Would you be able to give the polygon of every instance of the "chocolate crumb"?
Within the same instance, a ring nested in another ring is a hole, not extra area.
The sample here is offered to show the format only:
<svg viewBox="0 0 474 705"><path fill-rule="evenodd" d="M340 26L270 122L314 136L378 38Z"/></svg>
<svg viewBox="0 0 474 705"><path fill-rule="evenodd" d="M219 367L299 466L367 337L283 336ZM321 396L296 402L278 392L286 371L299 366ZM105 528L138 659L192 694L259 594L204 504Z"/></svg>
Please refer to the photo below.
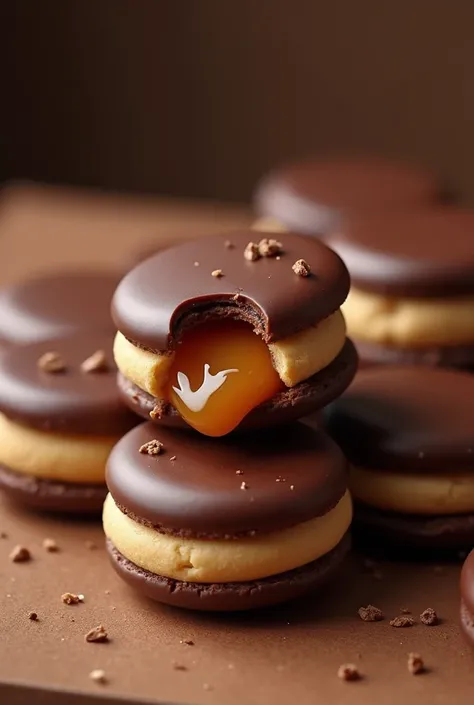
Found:
<svg viewBox="0 0 474 705"><path fill-rule="evenodd" d="M420 616L420 620L424 625L429 626L433 626L437 624L439 620L436 611L432 608L427 608L422 612Z"/></svg>
<svg viewBox="0 0 474 705"><path fill-rule="evenodd" d="M50 538L45 538L43 541L43 548L48 552L54 553L55 552L59 552L59 547L55 540Z"/></svg>
<svg viewBox="0 0 474 705"><path fill-rule="evenodd" d="M174 455L170 457L170 461L172 462L176 460L178 458L176 457L178 456Z"/></svg>
<svg viewBox="0 0 474 705"><path fill-rule="evenodd" d="M61 595L61 599L64 604L71 605L75 605L83 602L84 600L84 595L80 594L76 594L68 592L65 593Z"/></svg>
<svg viewBox="0 0 474 705"><path fill-rule="evenodd" d="M160 406L155 406L149 413L150 418L154 420L160 420L162 417L162 410Z"/></svg>
<svg viewBox="0 0 474 705"><path fill-rule="evenodd" d="M107 683L107 678L104 670L100 669L94 669L94 670L90 672L89 677L90 679L99 684L103 685Z"/></svg>
<svg viewBox="0 0 474 705"><path fill-rule="evenodd" d="M240 489L242 490L246 490L248 489L248 485L244 480L241 484Z"/></svg>
<svg viewBox="0 0 474 705"><path fill-rule="evenodd" d="M90 540L86 540L85 543L86 548L90 550L95 550L97 549L97 545L92 541Z"/></svg>
<svg viewBox="0 0 474 705"><path fill-rule="evenodd" d="M159 441L154 439L142 445L139 449L139 453L146 454L152 456L158 455L162 453L164 449L164 445Z"/></svg>
<svg viewBox="0 0 474 705"><path fill-rule="evenodd" d="M189 669L184 664L173 662L173 669L175 670L182 671L186 671Z"/></svg>
<svg viewBox="0 0 474 705"><path fill-rule="evenodd" d="M249 242L245 248L244 253L244 258L249 261L255 261L259 259L261 255L260 256L259 248L257 244L253 242Z"/></svg>
<svg viewBox="0 0 474 705"><path fill-rule="evenodd" d="M66 371L66 366L64 361L60 354L53 351L44 353L38 360L38 367L43 371L49 373L60 373Z"/></svg>
<svg viewBox="0 0 474 705"><path fill-rule="evenodd" d="M292 268L293 272L299 276L304 277L309 277L311 270L310 266L304 259L299 259L293 264Z"/></svg>
<svg viewBox="0 0 474 705"><path fill-rule="evenodd" d="M423 658L419 654L415 653L409 653L408 656L407 666L410 673L414 675L417 675L421 673L425 670Z"/></svg>
<svg viewBox="0 0 474 705"><path fill-rule="evenodd" d="M106 354L104 350L99 349L81 363L80 367L82 372L88 373L103 372L107 371L109 367Z"/></svg>
<svg viewBox="0 0 474 705"><path fill-rule="evenodd" d="M384 616L381 609L375 606L369 604L367 607L360 607L358 611L359 616L363 621L370 622L380 621L383 620Z"/></svg>
<svg viewBox="0 0 474 705"><path fill-rule="evenodd" d="M274 257L282 254L283 250L282 242L281 243L275 239L262 238L258 244L258 251L261 257Z"/></svg>
<svg viewBox="0 0 474 705"><path fill-rule="evenodd" d="M404 628L413 626L415 624L415 620L411 616L405 615L400 615L389 621L390 626L397 628Z"/></svg>
<svg viewBox="0 0 474 705"><path fill-rule="evenodd" d="M38 621L38 614L34 611L30 611L28 614L28 619L32 621Z"/></svg>
<svg viewBox="0 0 474 705"><path fill-rule="evenodd" d="M211 276L212 276L215 278L222 278L224 275L223 271L220 269L216 269L211 272Z"/></svg>
<svg viewBox="0 0 474 705"><path fill-rule="evenodd" d="M31 560L31 554L29 550L25 547L18 545L13 548L13 549L9 555L10 560L15 563L20 563L27 562Z"/></svg>
<svg viewBox="0 0 474 705"><path fill-rule="evenodd" d="M93 628L85 635L85 641L89 643L104 643L108 641L108 634L103 624Z"/></svg>
<svg viewBox="0 0 474 705"><path fill-rule="evenodd" d="M8 538L8 534L6 532L2 531L0 533L0 539L6 539Z"/></svg>
<svg viewBox="0 0 474 705"><path fill-rule="evenodd" d="M338 668L337 675L341 680L348 681L355 681L360 679L361 677L360 673L356 665L352 664L343 664Z"/></svg>
<svg viewBox="0 0 474 705"><path fill-rule="evenodd" d="M237 475L241 475L243 474L243 470L239 469L237 471L236 469L236 473Z"/></svg>
<svg viewBox="0 0 474 705"><path fill-rule="evenodd" d="M195 642L193 640L189 639L183 639L185 640L180 640L180 643L183 644L190 646L194 646L195 644Z"/></svg>
<svg viewBox="0 0 474 705"><path fill-rule="evenodd" d="M225 247L228 249L234 249L235 245L229 240L226 240L225 243Z"/></svg>

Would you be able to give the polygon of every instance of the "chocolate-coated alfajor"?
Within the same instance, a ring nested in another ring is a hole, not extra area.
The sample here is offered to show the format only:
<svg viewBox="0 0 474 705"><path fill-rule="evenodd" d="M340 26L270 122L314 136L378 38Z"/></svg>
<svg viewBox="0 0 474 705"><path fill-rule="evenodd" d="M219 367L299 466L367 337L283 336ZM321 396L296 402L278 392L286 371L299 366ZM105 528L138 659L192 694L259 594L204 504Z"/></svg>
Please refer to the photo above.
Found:
<svg viewBox="0 0 474 705"><path fill-rule="evenodd" d="M206 435L222 436L239 426L263 427L292 420L316 410L341 393L351 381L357 365L356 352L345 336L345 323L339 308L350 289L347 270L338 256L317 240L287 233L278 241L269 237L255 241L256 232L245 230L188 243L162 252L136 267L120 283L113 300L113 316L119 331L115 340L114 355L120 372L119 385L124 398L137 412L162 424L187 423Z"/></svg>
<svg viewBox="0 0 474 705"><path fill-rule="evenodd" d="M330 576L347 551L352 508L347 488L347 464L339 448L322 432L301 423L291 424L277 434L271 431L212 439L192 431L177 431L146 423L135 428L120 440L111 453L107 465L107 483L110 493L104 505L103 522L113 566L124 579L149 597L175 606L205 610L241 610L268 605L298 596Z"/></svg>

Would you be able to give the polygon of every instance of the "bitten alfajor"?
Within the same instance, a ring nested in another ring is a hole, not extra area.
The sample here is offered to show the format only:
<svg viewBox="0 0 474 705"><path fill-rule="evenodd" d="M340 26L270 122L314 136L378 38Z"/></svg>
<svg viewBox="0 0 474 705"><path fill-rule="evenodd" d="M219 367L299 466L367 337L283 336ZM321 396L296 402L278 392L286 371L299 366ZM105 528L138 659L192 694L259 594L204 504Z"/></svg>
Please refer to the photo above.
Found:
<svg viewBox="0 0 474 705"><path fill-rule="evenodd" d="M202 610L241 610L265 606L293 598L319 585L332 574L347 552L349 541L347 534L352 516L351 500L347 490L347 466L343 454L328 436L301 423L291 424L276 435L270 431L213 439L192 432L173 430L146 423L132 430L117 443L107 462L107 483L110 493L104 505L103 522L112 565L121 577L148 597L176 606Z"/></svg>
<svg viewBox="0 0 474 705"><path fill-rule="evenodd" d="M113 316L119 330L114 345L115 360L120 371L119 385L126 402L140 414L163 424L189 424L205 435L222 436L239 426L259 428L289 421L317 410L339 395L352 380L357 364L357 356L345 333L345 323L339 307L346 297L349 286L347 270L339 257L317 240L287 233L280 240L264 239L254 243L256 232L246 230L193 242L162 252L136 267L120 283L113 300Z"/></svg>
<svg viewBox="0 0 474 705"><path fill-rule="evenodd" d="M106 493L104 480L106 459L114 443L136 423L134 416L122 403L116 385L116 369L112 356L112 335L90 331L79 335L10 348L0 356L0 488L17 501L34 508L63 512L83 512L100 511Z"/></svg>
<svg viewBox="0 0 474 705"><path fill-rule="evenodd" d="M473 647L474 645L474 549L467 557L462 568L461 577L461 626L465 635Z"/></svg>
<svg viewBox="0 0 474 705"><path fill-rule="evenodd" d="M441 186L429 172L409 165L397 164L374 158L335 158L307 160L284 166L271 172L263 178L256 190L254 200L256 209L261 217L254 226L258 231L277 232L287 229L305 234L324 236L332 231L340 222L365 213L383 212L390 213L399 210L433 205L441 196Z"/></svg>
<svg viewBox="0 0 474 705"><path fill-rule="evenodd" d="M361 371L345 394L331 405L326 414L326 428L345 453L351 465L350 486L356 505L355 526L370 543L384 541L401 546L437 548L471 547L474 543L474 376L462 372L424 367L391 368L381 367Z"/></svg>
<svg viewBox="0 0 474 705"><path fill-rule="evenodd" d="M362 362L369 364L414 364L466 368L474 368L474 211L438 208L422 211L353 221L327 240L345 261L351 276L352 288L343 308L349 332L357 346Z"/></svg>

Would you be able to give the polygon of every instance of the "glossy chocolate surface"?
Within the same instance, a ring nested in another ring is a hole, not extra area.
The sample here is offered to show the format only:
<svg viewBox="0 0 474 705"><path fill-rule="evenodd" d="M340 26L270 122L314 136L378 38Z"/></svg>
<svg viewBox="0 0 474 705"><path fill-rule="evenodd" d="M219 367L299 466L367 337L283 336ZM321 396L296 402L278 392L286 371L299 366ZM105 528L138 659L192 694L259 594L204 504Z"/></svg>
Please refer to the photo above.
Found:
<svg viewBox="0 0 474 705"><path fill-rule="evenodd" d="M96 331L87 331L73 336L40 342L9 349L0 355L0 412L19 423L46 431L61 431L65 433L120 436L131 428L136 422L133 416L121 401L116 384L116 369L112 354L113 335ZM38 361L43 354L53 351L59 353L66 364L65 372L49 373L39 368ZM86 373L81 370L81 363L98 350L104 350L108 365L106 370Z"/></svg>
<svg viewBox="0 0 474 705"><path fill-rule="evenodd" d="M474 370L474 345L458 345L412 349L381 345L358 340L356 344L361 363L366 364L399 365L419 365L433 367L444 367L468 370Z"/></svg>
<svg viewBox="0 0 474 705"><path fill-rule="evenodd" d="M467 557L463 565L461 573L461 584L460 582L461 597L463 602L471 616L471 625L474 630L474 549Z"/></svg>
<svg viewBox="0 0 474 705"><path fill-rule="evenodd" d="M360 371L347 391L326 410L326 427L353 464L382 471L453 474L461 472L474 472L474 376L459 371L417 367L380 367Z"/></svg>
<svg viewBox="0 0 474 705"><path fill-rule="evenodd" d="M474 295L474 211L445 208L433 208L385 216L375 216L352 221L328 238L328 243L341 255L349 270L353 286L370 292L401 297L458 297Z"/></svg>
<svg viewBox="0 0 474 705"><path fill-rule="evenodd" d="M80 271L66 270L61 272L47 274L27 279L0 291L0 340L24 344L74 333L78 330L96 328L105 332L113 329L110 313L110 305L113 293L119 280L119 275L113 272L88 270Z"/></svg>
<svg viewBox="0 0 474 705"><path fill-rule="evenodd" d="M251 230L242 230L191 242L163 251L134 268L120 283L114 296L112 311L117 328L130 340L145 348L158 351L167 350L187 318L195 316L197 321L204 315L227 315L250 322L267 342L284 338L319 322L337 309L346 298L349 287L348 272L339 257L317 240L287 233L279 235L284 251L280 258L263 257L254 262L244 259L244 250L249 241L258 241L261 235ZM311 267L311 275L306 277L297 276L291 268L297 259L304 259ZM224 276L216 277L210 273L220 269ZM228 240L234 247L225 247Z"/></svg>
<svg viewBox="0 0 474 705"><path fill-rule="evenodd" d="M281 430L211 438L189 431L181 431L158 428L149 422L135 428L120 440L111 452L107 465L106 481L113 498L124 512L160 530L173 532L180 535L230 537L255 531L269 532L291 526L325 514L337 504L347 488L347 463L340 450L325 433L298 422ZM139 451L141 446L154 438L164 443L164 452L152 457Z"/></svg>

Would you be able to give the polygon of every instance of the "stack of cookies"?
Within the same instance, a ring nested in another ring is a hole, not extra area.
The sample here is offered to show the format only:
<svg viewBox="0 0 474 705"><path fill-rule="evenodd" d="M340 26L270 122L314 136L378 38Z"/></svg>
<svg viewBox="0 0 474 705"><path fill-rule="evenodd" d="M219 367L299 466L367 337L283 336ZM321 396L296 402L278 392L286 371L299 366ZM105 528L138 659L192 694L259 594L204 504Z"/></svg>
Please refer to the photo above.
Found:
<svg viewBox="0 0 474 705"><path fill-rule="evenodd" d="M114 347L120 393L126 404L147 421L124 436L114 447L107 465L108 496L104 508L103 520L111 562L120 576L147 596L176 606L210 610L240 610L274 604L297 596L323 582L341 562L348 549L348 531L352 516L345 457L332 440L312 422L298 420L321 409L348 388L357 368L357 355L347 335L340 307L349 292L349 274L339 257L318 240L287 233L280 238L253 242L256 232L243 230L224 237L216 236L163 251L140 264L121 281L113 299L113 316L118 329Z"/></svg>

